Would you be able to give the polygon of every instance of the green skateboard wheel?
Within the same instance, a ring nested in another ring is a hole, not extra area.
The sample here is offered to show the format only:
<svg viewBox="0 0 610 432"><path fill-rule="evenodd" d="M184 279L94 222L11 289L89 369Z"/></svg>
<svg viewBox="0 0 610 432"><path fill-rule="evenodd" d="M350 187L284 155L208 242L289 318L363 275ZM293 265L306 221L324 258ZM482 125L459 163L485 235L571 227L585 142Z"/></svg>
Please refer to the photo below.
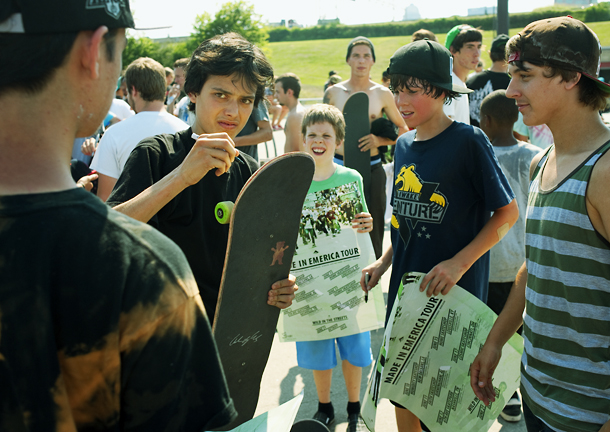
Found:
<svg viewBox="0 0 610 432"><path fill-rule="evenodd" d="M230 219L231 214L234 206L234 203L230 201L224 201L217 204L215 208L215 213L217 221L222 224L228 224Z"/></svg>

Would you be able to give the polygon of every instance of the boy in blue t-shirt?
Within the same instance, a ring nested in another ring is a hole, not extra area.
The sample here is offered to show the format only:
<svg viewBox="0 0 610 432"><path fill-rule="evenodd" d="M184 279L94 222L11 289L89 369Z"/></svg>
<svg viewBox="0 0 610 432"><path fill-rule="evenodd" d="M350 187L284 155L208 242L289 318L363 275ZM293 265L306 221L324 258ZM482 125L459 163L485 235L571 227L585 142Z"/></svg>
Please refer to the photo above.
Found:
<svg viewBox="0 0 610 432"><path fill-rule="evenodd" d="M366 332L327 340L296 342L298 366L308 369L312 369L319 400L318 410L313 417L328 426L334 421L334 410L330 398L332 370L336 365L335 340L338 346L342 360L342 368L348 395L348 432L358 432L365 427L359 415L360 411L359 399L362 368L368 366L372 361L370 333ZM357 213L352 221L352 227L358 229L358 233L369 233L373 227L373 220L370 213L366 212L361 175L356 171L336 164L332 161L336 147L342 145L345 134L345 124L342 113L333 105L315 104L307 111L302 121L302 131L304 139L304 148L315 160L315 172L309 193L350 183L357 182L365 212Z"/></svg>
<svg viewBox="0 0 610 432"><path fill-rule="evenodd" d="M391 58L389 69L391 84L397 106L409 128L415 129L398 138L395 154L395 177L393 194L392 243L379 260L364 269L361 284L368 290L375 286L384 272L392 265L388 302L388 315L392 309L402 275L407 272L416 271L428 274L422 279L420 290L428 296L446 294L457 283L484 302L487 298L489 267L489 249L505 235L518 218L518 211L512 190L500 168L488 139L480 129L450 119L443 113L443 104L461 94L470 92L467 88L452 84L451 73L451 57L448 50L436 42L422 40L401 47ZM397 428L402 431L421 431L420 420L407 409L396 405ZM364 281L365 272L371 276L367 287Z"/></svg>

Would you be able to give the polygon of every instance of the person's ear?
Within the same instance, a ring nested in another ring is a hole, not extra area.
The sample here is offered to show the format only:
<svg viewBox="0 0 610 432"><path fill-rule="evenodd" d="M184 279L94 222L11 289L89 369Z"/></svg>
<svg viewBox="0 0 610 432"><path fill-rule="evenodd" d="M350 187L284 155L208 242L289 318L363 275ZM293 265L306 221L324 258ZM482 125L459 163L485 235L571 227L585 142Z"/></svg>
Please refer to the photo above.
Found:
<svg viewBox="0 0 610 432"><path fill-rule="evenodd" d="M196 99L198 95L199 94L192 93L188 93L189 100L193 103L196 103Z"/></svg>
<svg viewBox="0 0 610 432"><path fill-rule="evenodd" d="M479 124L481 129L484 130L488 130L490 129L492 120L490 116L486 114L482 113L480 113L480 120Z"/></svg>
<svg viewBox="0 0 610 432"><path fill-rule="evenodd" d="M574 78L571 79L567 81L564 81L564 86L566 90L571 90L576 87L576 86L582 77L582 74L579 72L577 72Z"/></svg>
<svg viewBox="0 0 610 432"><path fill-rule="evenodd" d="M344 142L344 140L337 140L336 144L336 148L338 148L342 146Z"/></svg>
<svg viewBox="0 0 610 432"><path fill-rule="evenodd" d="M92 32L81 32L78 37L80 43L81 61L82 66L93 79L99 78L100 74L100 65L101 57L104 53L102 48L103 42L103 36L108 32L108 28L106 26L102 26Z"/></svg>

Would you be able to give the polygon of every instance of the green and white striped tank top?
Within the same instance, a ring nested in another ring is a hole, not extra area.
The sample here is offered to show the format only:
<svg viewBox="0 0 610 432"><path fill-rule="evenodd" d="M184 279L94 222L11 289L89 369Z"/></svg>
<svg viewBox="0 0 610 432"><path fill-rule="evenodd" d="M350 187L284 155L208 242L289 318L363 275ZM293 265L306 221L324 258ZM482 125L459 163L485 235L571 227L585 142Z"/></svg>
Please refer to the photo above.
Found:
<svg viewBox="0 0 610 432"><path fill-rule="evenodd" d="M595 152L556 187L548 192L540 189L541 175L548 158L549 150L537 166L530 186L526 220L526 255L528 274L526 292L526 309L524 315L524 352L521 365L522 375L521 387L524 400L535 415L556 431L598 431L602 424L610 420L610 244L594 228L587 214L585 193L595 163L610 147L610 141Z"/></svg>

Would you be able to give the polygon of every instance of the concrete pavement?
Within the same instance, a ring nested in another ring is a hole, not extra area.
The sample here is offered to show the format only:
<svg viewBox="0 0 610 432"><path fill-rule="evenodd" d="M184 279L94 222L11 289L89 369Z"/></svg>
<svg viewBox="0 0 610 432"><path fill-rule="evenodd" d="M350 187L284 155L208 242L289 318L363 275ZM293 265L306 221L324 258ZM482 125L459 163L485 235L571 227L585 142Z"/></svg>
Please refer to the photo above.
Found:
<svg viewBox="0 0 610 432"><path fill-rule="evenodd" d="M276 334L267 366L262 380L260 397L257 408L256 415L266 412L291 399L304 390L304 398L296 418L298 420L312 417L316 411L318 401L312 371L298 367L296 357L296 346L294 342L280 343ZM331 397L335 410L335 424L331 428L331 432L345 432L347 427L347 417L346 413L347 397L340 364L333 370L333 380L331 390ZM380 432L397 432L394 413L394 408L387 400L383 400L378 407L376 423L376 430ZM524 421L509 423L501 419L496 421L489 432L526 432ZM264 144L259 144L259 157L261 161L275 156L274 143L268 142L266 151ZM382 342L383 329L371 332L373 356L376 357ZM284 131L274 131L275 146L278 154L283 154ZM361 387L361 400L364 394L374 363L368 367L364 368ZM387 302L390 270L383 276L378 288L382 289ZM390 244L389 230L386 226L386 232L384 238L384 247Z"/></svg>

